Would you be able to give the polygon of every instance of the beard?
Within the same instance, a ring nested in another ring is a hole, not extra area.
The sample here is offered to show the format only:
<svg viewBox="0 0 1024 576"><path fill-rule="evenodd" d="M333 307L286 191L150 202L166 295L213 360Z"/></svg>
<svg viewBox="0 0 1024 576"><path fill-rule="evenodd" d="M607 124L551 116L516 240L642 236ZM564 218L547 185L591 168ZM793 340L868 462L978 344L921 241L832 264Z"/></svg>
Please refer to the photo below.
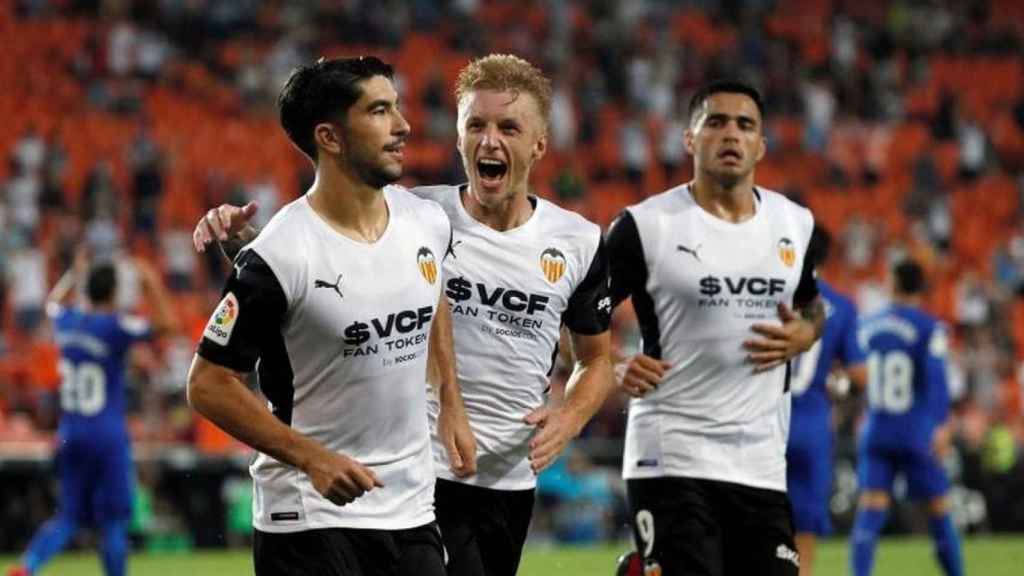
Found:
<svg viewBox="0 0 1024 576"><path fill-rule="evenodd" d="M401 164L394 164L386 165L382 164L379 158L373 158L351 157L350 163L353 170L359 177L364 182L368 185L378 189L390 184L397 182L401 177L403 172Z"/></svg>

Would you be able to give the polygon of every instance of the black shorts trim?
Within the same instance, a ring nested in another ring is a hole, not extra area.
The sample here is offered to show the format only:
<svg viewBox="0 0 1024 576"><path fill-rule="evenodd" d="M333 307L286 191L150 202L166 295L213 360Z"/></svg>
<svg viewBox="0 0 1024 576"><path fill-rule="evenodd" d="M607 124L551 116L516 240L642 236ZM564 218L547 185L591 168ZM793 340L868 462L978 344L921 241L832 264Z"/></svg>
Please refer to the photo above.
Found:
<svg viewBox="0 0 1024 576"><path fill-rule="evenodd" d="M632 514L634 537L638 552L662 565L662 576L736 576L754 574L772 576L799 576L799 559L796 553L791 507L787 495L783 492L712 480L672 477L627 480L627 492Z"/></svg>
<svg viewBox="0 0 1024 576"><path fill-rule="evenodd" d="M443 548L438 527L433 523L406 530L375 530L336 528L320 529L289 533L272 533L254 530L254 564L256 576L404 576L408 575L445 576Z"/></svg>

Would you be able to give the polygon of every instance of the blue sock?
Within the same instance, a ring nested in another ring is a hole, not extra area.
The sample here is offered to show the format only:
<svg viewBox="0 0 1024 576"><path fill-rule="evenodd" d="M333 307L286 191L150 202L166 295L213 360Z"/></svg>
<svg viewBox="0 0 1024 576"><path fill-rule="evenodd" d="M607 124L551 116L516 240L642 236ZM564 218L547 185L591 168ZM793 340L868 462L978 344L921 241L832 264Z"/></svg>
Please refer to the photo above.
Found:
<svg viewBox="0 0 1024 576"><path fill-rule="evenodd" d="M875 550L879 534L884 526L888 515L888 509L879 509L861 508L857 512L851 536L851 568L854 576L870 576L873 567Z"/></svg>
<svg viewBox="0 0 1024 576"><path fill-rule="evenodd" d="M118 521L105 524L102 528L102 560L105 568L106 576L124 576L126 569L126 561L128 553L128 542L125 522Z"/></svg>
<svg viewBox="0 0 1024 576"><path fill-rule="evenodd" d="M31 574L35 574L42 566L65 547L78 528L77 522L68 517L58 514L41 527L34 536L24 556L24 566Z"/></svg>
<svg viewBox="0 0 1024 576"><path fill-rule="evenodd" d="M935 546L935 552L946 576L963 576L963 563L959 536L953 524L951 517L948 513L938 517L929 517L929 530Z"/></svg>

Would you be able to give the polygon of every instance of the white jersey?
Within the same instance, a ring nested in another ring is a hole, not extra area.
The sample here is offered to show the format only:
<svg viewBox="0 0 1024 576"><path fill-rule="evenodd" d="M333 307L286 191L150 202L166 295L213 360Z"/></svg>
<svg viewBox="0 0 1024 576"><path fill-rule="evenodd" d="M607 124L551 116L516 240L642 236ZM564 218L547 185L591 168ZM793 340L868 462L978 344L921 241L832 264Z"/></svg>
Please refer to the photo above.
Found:
<svg viewBox="0 0 1024 576"><path fill-rule="evenodd" d="M742 342L758 336L750 328L755 323L779 324L777 303L803 305L817 295L812 265L804 258L813 227L812 213L771 190L755 189L756 215L741 223L730 223L714 217L695 203L688 186L679 186L628 208L611 227L608 240L613 302L631 295L642 332L644 353L672 364L658 388L643 398L630 401L622 474L628 479L674 476L716 480L781 491L786 489L785 457L790 412L789 365L755 375Z"/></svg>
<svg viewBox="0 0 1024 576"><path fill-rule="evenodd" d="M449 220L436 204L418 199L403 188L391 185L383 190L390 217L383 235L373 244L358 242L335 231L314 212L305 196L283 207L250 245L237 257L221 303L207 327L198 353L214 363L245 372L252 371L258 357L259 384L275 416L302 434L371 468L384 485L341 507L325 499L313 487L308 475L260 453L250 468L254 481L254 527L265 532L291 532L322 528L405 529L432 522L434 483L424 387L429 332L441 290L440 266L450 242Z"/></svg>
<svg viewBox="0 0 1024 576"><path fill-rule="evenodd" d="M479 222L466 212L457 186L436 186L412 189L415 194L438 202L448 215L453 227L452 250L444 262L445 292L452 307L458 383L477 444L477 475L458 480L449 469L448 457L435 432L439 406L432 396L429 404L436 473L441 478L495 489L518 490L534 488L536 479L528 464L529 441L536 429L522 420L530 413L545 404L549 378L556 357L561 323L580 334L598 334L608 329L607 269L599 226L540 198L531 198L536 208L527 223L502 233Z"/></svg>

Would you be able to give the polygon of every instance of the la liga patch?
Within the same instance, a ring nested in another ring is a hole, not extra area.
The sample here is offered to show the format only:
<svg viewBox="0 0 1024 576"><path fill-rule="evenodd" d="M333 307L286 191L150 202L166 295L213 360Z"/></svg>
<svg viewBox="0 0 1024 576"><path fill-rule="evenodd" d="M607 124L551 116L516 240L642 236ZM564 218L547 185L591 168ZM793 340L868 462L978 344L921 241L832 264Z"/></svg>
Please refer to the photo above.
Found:
<svg viewBox="0 0 1024 576"><path fill-rule="evenodd" d="M227 345L237 321L239 314L239 307L238 300L232 292L228 292L219 304L210 319L204 331L204 337L214 342L223 346Z"/></svg>

